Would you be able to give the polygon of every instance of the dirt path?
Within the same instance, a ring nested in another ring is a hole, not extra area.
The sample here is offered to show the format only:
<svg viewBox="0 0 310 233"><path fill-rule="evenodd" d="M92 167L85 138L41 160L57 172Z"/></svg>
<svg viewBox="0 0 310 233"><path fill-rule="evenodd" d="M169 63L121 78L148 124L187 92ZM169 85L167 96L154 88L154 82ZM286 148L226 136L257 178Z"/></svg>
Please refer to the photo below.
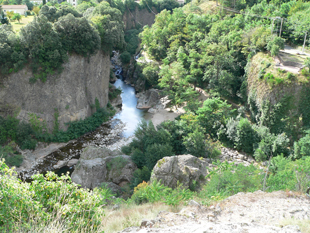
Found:
<svg viewBox="0 0 310 233"><path fill-rule="evenodd" d="M164 233L168 232L183 233L225 232L230 233L234 232L265 233L284 232L288 233L299 232L310 232L310 200L304 196L290 192L279 191L270 193L266 193L261 191L257 191L253 193L239 193L226 199L215 206L206 207L193 204L186 207L178 213L160 212L155 220L149 221L142 221L142 227L128 228L123 231L132 233L137 232L141 233L152 232L160 232ZM300 226L295 225L298 221Z"/></svg>

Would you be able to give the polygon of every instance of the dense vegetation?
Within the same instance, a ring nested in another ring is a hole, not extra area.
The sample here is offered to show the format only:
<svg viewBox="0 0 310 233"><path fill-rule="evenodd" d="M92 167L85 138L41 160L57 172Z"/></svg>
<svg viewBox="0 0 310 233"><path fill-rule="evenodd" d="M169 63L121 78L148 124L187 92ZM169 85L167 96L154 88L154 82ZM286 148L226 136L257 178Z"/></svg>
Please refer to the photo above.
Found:
<svg viewBox="0 0 310 233"><path fill-rule="evenodd" d="M0 116L0 154L5 158L8 165L15 166L19 166L23 160L21 156L18 152L17 145L21 149L35 149L38 141L49 142L66 142L79 137L88 132L94 131L97 128L104 122L108 120L115 113L111 106L108 108L100 108L99 102L96 105L97 111L91 116L83 120L73 121L68 123L68 127L66 131L59 130L58 117L58 112L55 108L55 118L53 131L49 133L46 126L46 123L39 120L35 114L30 114L30 123L21 122L14 117L10 117L4 118Z"/></svg>
<svg viewBox="0 0 310 233"><path fill-rule="evenodd" d="M81 189L71 181L69 175L58 177L53 172L48 172L45 177L41 175L34 175L32 183L26 183L19 181L13 170L9 168L0 160L0 193L1 197L0 204L0 231L12 231L27 232L31 231L42 232L48 229L54 229L65 232L103 232L105 228L105 206L117 204L129 208L134 208L134 205L148 202L153 203L161 202L174 207L185 204L187 200L196 199L206 206L238 192L252 192L258 190L274 191L279 190L290 190L304 192L309 184L310 161L308 157L294 162L281 156L272 159L268 177L262 170L252 165L247 167L242 165L235 166L226 162L222 163L215 163L216 168L210 170L209 181L199 192L193 192L180 186L173 190L155 181L150 184L143 182L135 188L132 197L126 200L119 198L113 198L111 191L103 187L97 188L92 191ZM126 224L118 221L121 225ZM125 221L130 221L127 217Z"/></svg>
<svg viewBox="0 0 310 233"><path fill-rule="evenodd" d="M91 1L82 1L77 10L51 3L42 7L38 18L32 23L38 27L37 35L44 39L35 48L31 46L31 26L25 28L20 35L14 34L8 26L0 26L5 29L0 39L5 38L1 48L9 54L14 54L20 58L14 59L8 55L0 64L10 72L11 67L20 67L28 61L30 54L45 71L52 72L65 61L67 52L74 52L87 57L97 50L117 48L123 51L121 58L127 64L138 47L138 32L145 50L156 62L149 64L135 64L140 72L139 77L145 79L146 88L159 86L172 101L172 105L181 105L186 102L186 112L175 120L163 122L156 129L152 123L141 122L135 133L136 138L127 146L122 148L123 153L130 155L137 167L132 184L134 188L132 197L126 201L119 199L110 200L112 194L102 187L91 192L77 188L70 180L69 176L57 177L52 173L35 176L33 182L27 184L20 182L4 164L0 162L1 183L0 188L0 205L5 207L0 209L0 229L7 230L39 228L38 232L51 222L60 222L63 226L77 232L86 231L102 231L100 221L103 217L103 205L109 200L109 204L120 203L130 203L161 202L175 207L188 199L196 198L206 204L240 192L287 190L303 192L310 186L310 140L309 89L304 85L297 109L292 107L295 102L294 96L286 95L278 99L276 105L267 101L257 105L255 93L248 96L247 91L249 69L254 55L262 51L267 58L278 54L284 43L301 44L305 31L309 32L309 3L273 0L271 1L235 1L233 6L231 1L221 2L226 7L234 6L235 10L243 10L243 14L235 14L224 10L209 14L204 14L195 7L190 8L189 12L179 8L167 11L175 7L173 3L165 7L170 1L161 2L143 1L138 5L133 1L109 1L98 4ZM210 172L206 185L198 192L187 190L180 186L173 190L162 185L158 182L146 183L150 178L151 172L157 161L165 156L179 155L187 153L198 157L211 158L215 166ZM38 140L49 141L65 141L78 136L84 132L93 129L107 114L99 109L94 116L84 122L72 122L66 132L59 132L57 125L57 111L55 111L55 127L52 135L44 132L44 124L39 123L34 115L30 124L21 123L14 118L0 118L0 143L6 144L10 141L15 141L21 148L28 148ZM142 33L140 28L125 32L122 28L121 17L126 10L133 10L144 5L148 8L153 7L159 11L166 8L156 16L156 21L152 27L145 26ZM269 160L269 166L267 171L253 165L247 166L215 162L221 145L234 148L253 156L258 162ZM285 80L265 71L270 69L271 63L263 61L257 78L266 81L270 88L280 84L287 85L294 81L295 76L287 72ZM14 155L14 142L0 149L8 163L20 163L20 155ZM92 40L77 44L74 31L85 29L85 36L90 35ZM196 87L203 89L211 96L202 103L197 101L198 94ZM280 20L272 20L276 17L287 17L282 30L282 38L275 35L280 26ZM33 65L34 71L43 82L45 77L38 66ZM305 76L309 75L309 61L303 71ZM58 57L56 64L49 64L53 56ZM52 36L57 39L46 43L42 42ZM55 52L53 43L58 43L58 53ZM69 21L77 25L72 30ZM25 42L29 39L28 46L23 48ZM15 62L22 62L18 66Z"/></svg>
<svg viewBox="0 0 310 233"><path fill-rule="evenodd" d="M221 11L213 14L189 13L183 8L178 8L171 12L165 10L156 16L156 20L152 27L146 26L140 36L144 48L149 56L158 62L147 64L136 64L141 70L141 75L146 81L146 87L159 87L168 95L174 105L181 105L187 101L186 112L179 119L162 123L156 130L152 124L142 123L136 131L136 139L128 146L123 148L123 152L130 155L139 168L135 174L134 185L149 179L153 167L161 157L188 153L200 157L216 157L220 143L251 155L258 161L264 161L280 155L294 160L309 156L309 122L308 103L309 97L307 86L303 90L299 106L294 106L295 97L288 94L280 98L276 104L272 105L267 100L258 106L254 95L247 96L247 80L252 57L257 53L263 52L267 58L277 55L280 49L284 48L284 43L300 43L304 32L309 30L303 22L307 14L310 4L298 2L269 2L262 1L244 5L240 2L236 3L237 9L244 9L246 14L232 14L228 11ZM259 79L264 79L271 88L281 84L288 85L297 78L292 74L281 71L276 71L280 77L276 77L271 73L266 72L271 64L263 60ZM273 17L284 17L288 18L282 29L282 38L271 32L281 28L273 21ZM197 86L205 90L211 97L202 104L197 101ZM238 110L231 108L230 102L240 103ZM302 73L307 79L308 69L304 68ZM223 4L229 7L229 2Z"/></svg>

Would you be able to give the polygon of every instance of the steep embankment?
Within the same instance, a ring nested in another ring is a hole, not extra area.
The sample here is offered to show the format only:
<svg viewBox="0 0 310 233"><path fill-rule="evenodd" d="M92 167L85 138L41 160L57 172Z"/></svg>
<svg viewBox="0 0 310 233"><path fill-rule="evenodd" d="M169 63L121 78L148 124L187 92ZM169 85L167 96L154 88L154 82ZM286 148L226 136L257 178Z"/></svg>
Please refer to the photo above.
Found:
<svg viewBox="0 0 310 233"><path fill-rule="evenodd" d="M139 25L142 27L146 25L151 26L154 22L155 18L155 14L153 13L157 13L156 9L155 8L151 9L154 11L152 12L147 9L145 9L139 10L136 6L136 8L134 11L127 9L123 16L123 21L125 26L125 30L127 30L135 28Z"/></svg>
<svg viewBox="0 0 310 233"><path fill-rule="evenodd" d="M301 74L293 74L284 70L280 69L280 66L277 66L276 61L271 57L267 54L261 53L257 53L252 59L248 68L248 95L250 96L255 95L258 105L261 105L264 101L268 100L273 105L277 103L285 96L294 96L296 101L298 102L303 88L304 87L308 86L308 78Z"/></svg>
<svg viewBox="0 0 310 233"><path fill-rule="evenodd" d="M29 121L29 114L33 113L37 115L40 121L46 121L47 129L53 129L55 123L59 122L59 129L66 129L65 123L76 120L85 118L91 115L94 110L96 98L102 107L107 105L108 97L110 66L109 55L98 51L96 54L89 57L84 57L76 55L71 55L67 63L63 64L63 71L59 74L51 75L47 77L47 81L44 83L38 80L33 84L29 83L29 80L33 75L30 68L26 67L17 73L13 73L5 77L1 77L2 82L0 86L0 115L9 115L16 114L19 119Z"/></svg>
<svg viewBox="0 0 310 233"><path fill-rule="evenodd" d="M304 69L295 74L283 69L283 64L279 62L279 59L275 59L264 53L257 53L251 60L247 67L247 87L248 101L251 111L254 117L259 112L267 111L262 108L267 104L276 111L278 115L282 115L282 118L289 115L289 119L300 122L302 118L302 124L307 126L310 122L310 98L309 79L310 75L307 69Z"/></svg>

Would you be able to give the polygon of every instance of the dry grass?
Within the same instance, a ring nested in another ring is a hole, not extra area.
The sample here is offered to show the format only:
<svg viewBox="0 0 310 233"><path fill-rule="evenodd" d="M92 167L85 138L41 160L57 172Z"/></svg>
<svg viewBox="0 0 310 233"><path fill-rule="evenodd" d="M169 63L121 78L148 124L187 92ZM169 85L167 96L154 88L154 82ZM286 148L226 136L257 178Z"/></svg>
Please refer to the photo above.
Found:
<svg viewBox="0 0 310 233"><path fill-rule="evenodd" d="M107 233L117 232L129 227L134 226L140 226L141 220L146 219L153 219L157 216L160 211L173 211L171 207L161 203L156 203L152 204L150 203L140 205L127 205L121 206L121 208L117 210L107 209L105 211L105 216L102 221L102 230ZM174 210L175 212L179 210Z"/></svg>
<svg viewBox="0 0 310 233"><path fill-rule="evenodd" d="M203 12L204 13L210 13L216 11L218 10L216 9L220 9L216 6L216 1L215 1L203 0L205 1L201 1L199 5L199 6Z"/></svg>
<svg viewBox="0 0 310 233"><path fill-rule="evenodd" d="M183 8L184 12L188 14L190 13L203 14L211 14L218 11L218 7L216 5L216 1L204 0L203 0L198 3L198 1L197 0L193 0L192 2L186 4Z"/></svg>
<svg viewBox="0 0 310 233"><path fill-rule="evenodd" d="M285 219L280 222L280 226L295 225L299 226L302 233L310 233L310 220L299 220L295 219L291 218L293 219Z"/></svg>
<svg viewBox="0 0 310 233"><path fill-rule="evenodd" d="M20 21L20 23L17 21L12 21L10 22L12 26L14 31L17 33L19 33L20 29L29 23L33 21L34 17L35 16L30 16L24 17L24 15Z"/></svg>

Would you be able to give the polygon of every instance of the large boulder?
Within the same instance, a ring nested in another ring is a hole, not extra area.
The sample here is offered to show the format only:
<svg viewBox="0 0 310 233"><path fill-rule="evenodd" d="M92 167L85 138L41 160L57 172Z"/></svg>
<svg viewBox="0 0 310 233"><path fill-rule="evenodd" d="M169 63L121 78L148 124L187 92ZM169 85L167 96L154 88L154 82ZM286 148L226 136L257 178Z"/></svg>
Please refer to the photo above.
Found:
<svg viewBox="0 0 310 233"><path fill-rule="evenodd" d="M130 183L133 176L136 166L131 160L130 156L124 155L117 155L116 152L110 150L106 148L96 147L91 146L86 148L82 153L73 173L71 177L72 181L76 183L81 185L82 187L92 189L99 186L105 182L112 182L116 185L122 187Z"/></svg>
<svg viewBox="0 0 310 233"><path fill-rule="evenodd" d="M157 105L159 100L160 100L160 95L158 90L154 89L150 89L144 92L140 93L139 92L136 96L138 97L137 104L137 108L140 109L148 109Z"/></svg>
<svg viewBox="0 0 310 233"><path fill-rule="evenodd" d="M159 181L166 186L173 188L176 188L178 184L182 184L184 188L188 188L192 190L199 189L204 182L207 174L207 169L208 163L206 159L202 158L198 158L194 156L190 155L179 155L177 156L165 157L158 161L153 170L151 177L151 183L155 180Z"/></svg>

